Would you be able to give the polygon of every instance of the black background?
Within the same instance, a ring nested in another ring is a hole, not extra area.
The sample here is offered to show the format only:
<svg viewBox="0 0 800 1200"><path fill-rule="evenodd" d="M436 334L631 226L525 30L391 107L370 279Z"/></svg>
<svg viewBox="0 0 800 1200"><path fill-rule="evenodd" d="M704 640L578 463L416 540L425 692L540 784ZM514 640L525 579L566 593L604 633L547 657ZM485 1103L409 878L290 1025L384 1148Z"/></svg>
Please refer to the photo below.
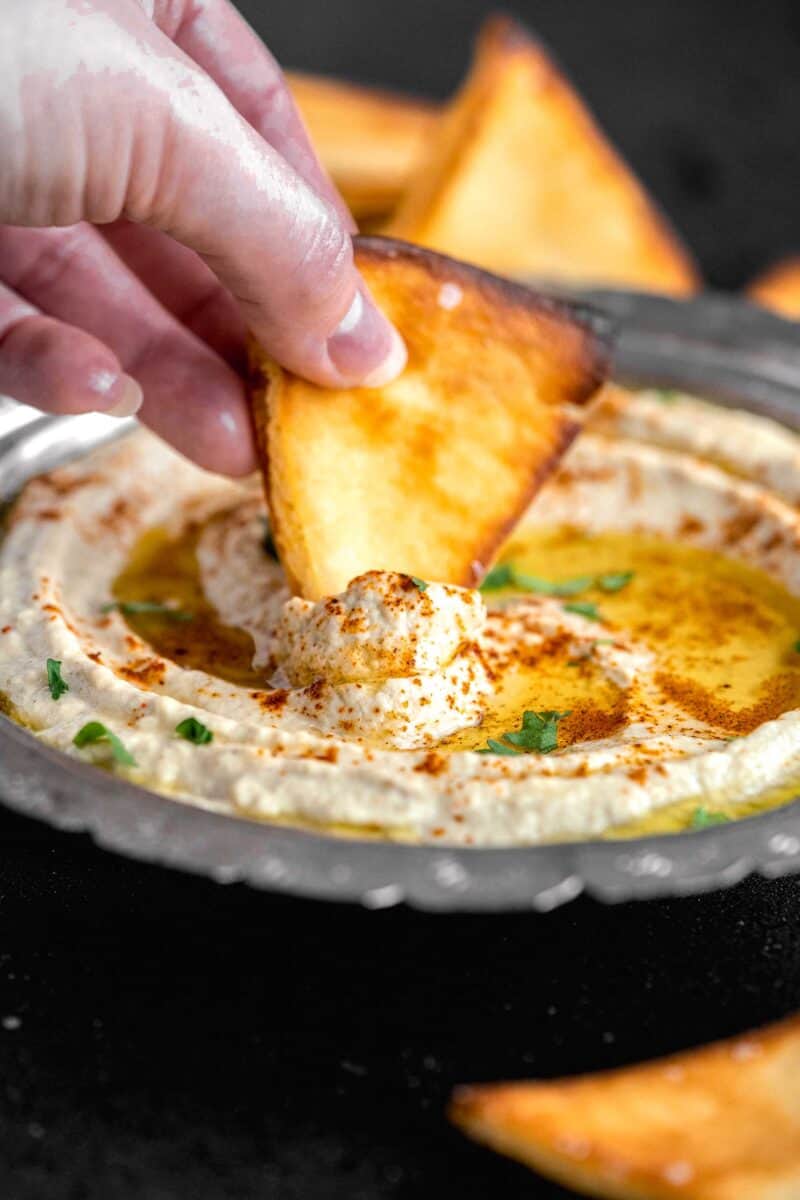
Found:
<svg viewBox="0 0 800 1200"><path fill-rule="evenodd" d="M0 1192L4 1200L219 1200L443 1197L555 1197L567 1194L466 1141L445 1123L444 1104L453 1084L471 1080L550 1075L627 1062L741 1030L800 1007L800 883L752 880L715 896L608 908L583 899L549 915L433 917L401 909L375 913L267 896L134 864L97 851L84 837L59 834L5 813L0 818ZM516 8L555 48L622 150L662 201L717 285L736 286L769 258L800 247L800 5L632 1L610 4L545 0ZM285 63L443 96L455 85L466 63L470 37L485 7L474 0L266 4L241 5Z"/></svg>
<svg viewBox="0 0 800 1200"><path fill-rule="evenodd" d="M269 896L134 864L96 850L83 835L55 835L33 823L6 814L0 821L4 849L0 893L0 1195L6 1200L330 1200L411 1200L446 1197L554 1200L566 1193L463 1139L444 1119L446 1099L456 1082L574 1072L632 1061L752 1027L800 1006L800 882L751 880L714 896L611 907L581 899L549 915L433 916L400 908L378 912Z"/></svg>
<svg viewBox="0 0 800 1200"><path fill-rule="evenodd" d="M716 286L737 287L772 258L800 248L800 4L787 0L530 0L504 7L522 17L556 53L609 134L667 210L700 260L708 279ZM464 73L474 32L491 6L479 0L298 0L290 4L240 0L240 7L285 65L339 74L365 82L391 85L436 97L448 96Z"/></svg>

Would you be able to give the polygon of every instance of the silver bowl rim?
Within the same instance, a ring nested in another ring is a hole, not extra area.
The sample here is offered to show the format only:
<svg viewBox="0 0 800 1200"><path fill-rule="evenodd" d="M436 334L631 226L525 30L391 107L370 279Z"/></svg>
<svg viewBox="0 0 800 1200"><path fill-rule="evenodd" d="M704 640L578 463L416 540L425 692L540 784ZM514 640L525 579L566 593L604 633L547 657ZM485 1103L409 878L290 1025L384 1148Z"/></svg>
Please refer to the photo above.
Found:
<svg viewBox="0 0 800 1200"><path fill-rule="evenodd" d="M755 871L770 878L800 871L800 798L770 812L701 831L655 835L621 841L601 840L491 849L420 845L341 837L221 814L154 793L47 747L0 714L0 797L11 808L62 829L87 832L100 846L138 859L209 876L219 882L244 882L256 887L326 900L357 901L374 909L404 903L430 911L551 910L583 893L608 902L692 894L729 886ZM800 430L800 328L733 297L709 294L683 302L641 294L594 290L580 295L619 325L614 374L624 382L679 387L775 418ZM131 425L100 417L50 418L0 400L0 494L8 498L28 478L120 434Z"/></svg>

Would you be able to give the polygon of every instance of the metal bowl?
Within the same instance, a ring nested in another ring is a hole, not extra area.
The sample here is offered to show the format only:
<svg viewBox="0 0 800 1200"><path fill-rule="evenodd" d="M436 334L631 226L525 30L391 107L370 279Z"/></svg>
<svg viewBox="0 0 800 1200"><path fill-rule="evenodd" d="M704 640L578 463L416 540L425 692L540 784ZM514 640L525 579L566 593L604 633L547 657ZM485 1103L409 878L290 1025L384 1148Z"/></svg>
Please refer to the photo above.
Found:
<svg viewBox="0 0 800 1200"><path fill-rule="evenodd" d="M257 887L334 900L358 901L375 909L404 902L428 910L552 909L585 891L605 901L695 893L732 884L752 872L775 876L800 870L800 798L773 812L705 830L624 841L598 841L503 849L461 849L351 840L213 814L152 793L43 746L27 732L0 715L0 795L7 806L65 829L89 832L98 844L129 856L207 875L221 882L244 881ZM614 370L619 381L681 388L774 418L800 431L800 328L733 298L711 295L683 302L635 294L594 291L581 296L612 317L620 326ZM103 417L50 418L0 399L0 498L10 499L27 479L125 432L132 422L115 422Z"/></svg>

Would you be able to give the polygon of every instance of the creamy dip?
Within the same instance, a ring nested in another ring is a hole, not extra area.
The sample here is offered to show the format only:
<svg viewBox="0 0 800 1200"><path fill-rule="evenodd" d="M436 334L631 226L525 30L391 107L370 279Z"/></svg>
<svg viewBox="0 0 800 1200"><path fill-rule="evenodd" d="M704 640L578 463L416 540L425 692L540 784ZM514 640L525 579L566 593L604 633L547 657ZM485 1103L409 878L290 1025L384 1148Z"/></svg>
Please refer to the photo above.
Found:
<svg viewBox="0 0 800 1200"><path fill-rule="evenodd" d="M800 529L794 506L800 495L800 440L771 422L681 396L608 390L583 435L515 531L481 593L390 572L368 572L317 605L291 596L266 540L259 489L206 475L143 431L26 486L0 553L0 687L17 718L49 745L102 764L167 795L234 815L375 831L388 835L472 845L501 845L634 831L661 814L682 826L698 811L734 815L787 796L800 770ZM108 739L76 747L74 737L91 720L118 736L134 763L113 760ZM46 674L46 659L57 660L69 690L54 700ZM211 737L198 743L177 732L190 718Z"/></svg>

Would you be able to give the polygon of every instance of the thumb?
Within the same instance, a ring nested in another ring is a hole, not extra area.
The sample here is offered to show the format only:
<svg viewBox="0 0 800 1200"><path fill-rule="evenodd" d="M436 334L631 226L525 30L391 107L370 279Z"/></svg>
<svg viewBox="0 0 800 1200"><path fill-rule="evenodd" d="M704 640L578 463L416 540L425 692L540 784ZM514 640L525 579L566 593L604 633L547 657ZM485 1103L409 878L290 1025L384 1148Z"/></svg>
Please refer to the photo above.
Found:
<svg viewBox="0 0 800 1200"><path fill-rule="evenodd" d="M251 331L277 360L297 373L326 386L379 385L395 377L405 366L406 354L401 338L376 306L354 265L351 237L333 203L321 196L242 118L216 84L156 28L148 23L149 61L147 106L134 142L124 206L126 217L155 226L197 251L239 303ZM151 50L157 51L155 71Z"/></svg>

